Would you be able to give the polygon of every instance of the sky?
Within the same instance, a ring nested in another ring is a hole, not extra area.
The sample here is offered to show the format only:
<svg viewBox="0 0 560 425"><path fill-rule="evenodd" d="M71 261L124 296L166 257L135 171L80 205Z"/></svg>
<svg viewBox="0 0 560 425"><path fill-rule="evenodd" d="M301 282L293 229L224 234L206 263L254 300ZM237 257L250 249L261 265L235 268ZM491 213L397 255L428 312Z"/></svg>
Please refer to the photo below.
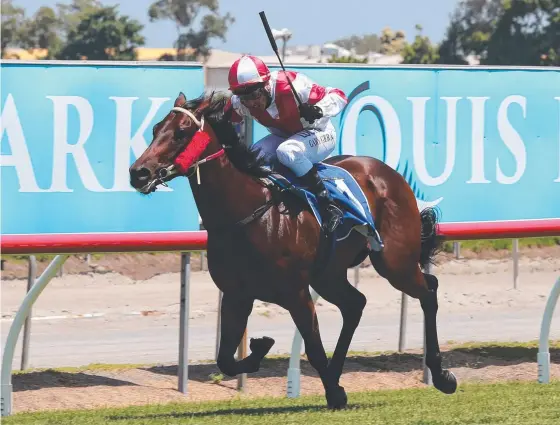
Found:
<svg viewBox="0 0 560 425"><path fill-rule="evenodd" d="M444 36L450 16L460 0L268 0L220 0L220 13L230 12L236 20L230 27L226 35L227 41L213 39L210 44L212 48L241 53L250 53L258 55L268 55L273 54L259 16L259 12L264 10L271 27L275 29L289 28L293 35L287 45L323 44L340 38L371 33L380 34L383 28L387 26L405 31L407 40L412 41L416 33L415 24L423 25L423 32L434 42L440 42ZM146 47L172 47L177 35L174 23L170 21L149 22L147 11L149 7L155 0L121 0L119 8L121 13L136 19L145 25L143 33L146 39ZM27 16L31 16L41 6L54 6L58 3L69 3L69 0L12 0L15 5L25 8ZM100 0L105 6L119 4L119 0Z"/></svg>

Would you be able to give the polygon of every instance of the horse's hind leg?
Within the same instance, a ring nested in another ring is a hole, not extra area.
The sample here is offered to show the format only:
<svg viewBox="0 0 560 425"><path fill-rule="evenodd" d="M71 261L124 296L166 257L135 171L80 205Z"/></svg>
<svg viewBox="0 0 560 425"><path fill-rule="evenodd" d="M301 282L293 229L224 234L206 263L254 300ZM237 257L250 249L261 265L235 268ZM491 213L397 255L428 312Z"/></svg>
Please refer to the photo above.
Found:
<svg viewBox="0 0 560 425"><path fill-rule="evenodd" d="M424 315L426 342L426 364L431 371L434 387L447 394L451 394L455 392L457 387L457 382L453 373L447 370L442 368L442 360L439 345L437 331L437 320L438 302L437 297L438 281L436 277L430 274L422 273L418 265L413 274L393 273L391 269L383 262L381 257L375 253L370 256L372 263L380 275L388 280L397 289L412 297L420 300L421 305Z"/></svg>
<svg viewBox="0 0 560 425"><path fill-rule="evenodd" d="M266 337L257 339L251 339L250 346L251 354L243 360L236 361L234 356L246 328L249 316L252 310L254 300L237 296L229 293L224 293L222 301L221 318L221 334L217 365L222 372L229 376L233 376L243 373L250 373L258 371L261 362L274 344L274 339Z"/></svg>
<svg viewBox="0 0 560 425"><path fill-rule="evenodd" d="M424 312L426 341L426 364L431 371L434 387L447 394L451 394L455 392L457 387L457 381L453 373L447 370L442 368L442 360L438 340L436 319L438 307L437 295L438 281L436 277L430 274L424 273L423 276L429 290L420 298L421 306Z"/></svg>

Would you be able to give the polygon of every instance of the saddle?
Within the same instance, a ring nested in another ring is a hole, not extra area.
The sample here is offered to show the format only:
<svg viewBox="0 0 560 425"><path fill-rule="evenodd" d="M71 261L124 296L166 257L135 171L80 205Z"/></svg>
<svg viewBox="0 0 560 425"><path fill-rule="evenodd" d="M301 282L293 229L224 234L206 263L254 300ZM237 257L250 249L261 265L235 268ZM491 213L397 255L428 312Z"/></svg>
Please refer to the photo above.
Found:
<svg viewBox="0 0 560 425"><path fill-rule="evenodd" d="M340 167L320 162L317 166L318 172L331 196L344 214L341 222L334 232L336 242L346 239L354 229L367 238L371 250L380 251L382 248L375 236L381 240L377 232L372 214L366 197L361 188L351 174L346 170ZM318 202L314 194L305 187L291 170L275 161L268 166L272 172L269 177L263 179L268 186L272 185L277 187L282 191L289 192L302 202L311 210L319 225L323 226Z"/></svg>

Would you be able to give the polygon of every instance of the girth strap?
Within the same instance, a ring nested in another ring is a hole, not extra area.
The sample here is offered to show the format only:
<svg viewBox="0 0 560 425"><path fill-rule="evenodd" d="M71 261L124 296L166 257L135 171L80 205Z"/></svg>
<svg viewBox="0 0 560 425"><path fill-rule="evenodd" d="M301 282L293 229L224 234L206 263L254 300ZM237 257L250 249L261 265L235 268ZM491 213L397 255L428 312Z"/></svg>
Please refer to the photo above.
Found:
<svg viewBox="0 0 560 425"><path fill-rule="evenodd" d="M271 208L274 203L273 199L270 199L264 204L259 207L249 216L242 220L238 221L235 225L236 226L243 226L261 217Z"/></svg>

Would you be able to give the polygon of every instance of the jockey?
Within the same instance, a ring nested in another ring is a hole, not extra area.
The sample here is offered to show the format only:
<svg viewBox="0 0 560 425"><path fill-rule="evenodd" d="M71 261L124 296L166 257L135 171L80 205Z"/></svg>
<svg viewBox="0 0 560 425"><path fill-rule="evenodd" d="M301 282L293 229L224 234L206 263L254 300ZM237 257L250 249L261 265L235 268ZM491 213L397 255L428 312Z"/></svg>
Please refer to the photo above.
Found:
<svg viewBox="0 0 560 425"><path fill-rule="evenodd" d="M263 61L253 56L245 55L234 62L229 71L229 85L233 95L226 106L226 110L233 108L230 119L234 122L240 122L243 116L253 118L271 132L253 146L270 160L276 156L279 162L289 168L316 196L320 207L325 229L329 232L333 232L342 219L343 213L335 204L319 175L315 164L327 158L335 148L337 134L330 118L337 115L347 104L347 98L340 89L319 86L303 74L290 71L270 71ZM302 102L300 107L289 85L288 77Z"/></svg>

